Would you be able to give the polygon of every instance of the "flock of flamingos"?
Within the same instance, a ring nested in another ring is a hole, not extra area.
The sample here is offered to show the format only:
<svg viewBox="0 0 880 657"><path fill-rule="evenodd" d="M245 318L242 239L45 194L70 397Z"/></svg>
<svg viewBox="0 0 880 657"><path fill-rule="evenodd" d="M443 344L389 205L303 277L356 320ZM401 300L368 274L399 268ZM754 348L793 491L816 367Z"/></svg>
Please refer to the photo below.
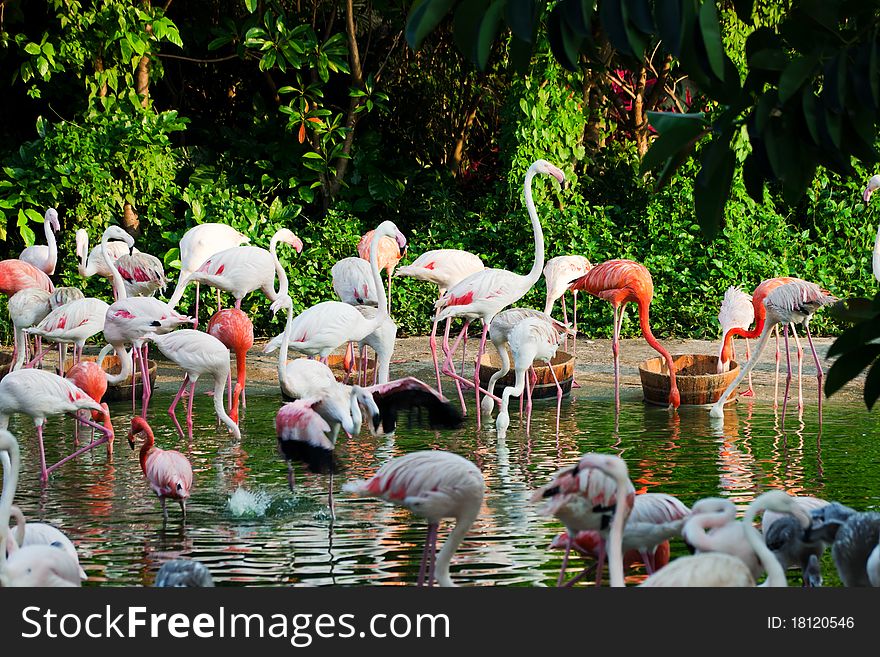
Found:
<svg viewBox="0 0 880 657"><path fill-rule="evenodd" d="M530 413L535 360L549 361L563 342L577 335L577 293L583 291L612 303L615 401L619 408L619 337L625 306L635 303L644 339L667 361L671 409L681 404L673 359L652 334L648 315L654 289L649 271L637 262L617 259L593 266L582 255L544 259L543 232L531 193L537 173L565 182L562 170L540 159L525 174L524 195L534 237L534 262L528 274L485 268L478 255L451 249L428 251L393 274L429 281L440 289L430 340L437 387L414 378L388 379L397 328L390 317L391 274L406 251L406 238L387 220L361 238L357 256L340 260L332 269L333 287L340 300L321 302L294 316L286 272L275 252L281 242L300 252L304 244L288 228L276 231L268 250L247 244L249 238L226 225L208 223L195 226L180 241L181 275L168 303L151 296L167 284L161 260L136 250L131 235L111 225L91 252L86 231L76 231L80 275L100 275L111 280L114 302L85 297L79 289L53 287L59 214L52 208L45 213L46 244L26 248L18 258L0 261L0 292L6 294L16 339L9 373L0 380L0 459L4 468L0 508L0 586L79 586L84 577L73 543L53 526L27 521L14 502L21 460L17 439L6 430L12 413L31 416L39 442L41 482L67 461L103 444L111 455L115 438L108 405L101 400L109 386L128 381L137 367L142 381L141 414L133 418L127 437L132 448L140 440L140 465L168 520L167 501L178 502L184 519L193 478L191 463L181 452L159 448L146 418L151 395L148 348L151 343L183 371L183 381L168 411L180 435L185 433L175 413L178 403L186 402L186 433L193 437L192 405L198 378L211 378L216 416L238 440L239 406L245 404L246 353L254 345L253 324L239 306L246 295L260 289L271 302L271 311L288 313L284 332L267 344L266 351L278 350L278 379L283 394L296 401L284 403L275 418L279 452L287 464L290 488L295 486L295 463L329 476L329 505L333 514L334 446L341 430L355 438L365 422L374 435L393 434L400 412L436 430L459 427L466 413L464 389L474 390L477 428L498 408L494 429L503 438L509 426L509 399L527 394ZM732 501L719 498L701 499L691 507L662 492L636 495L624 461L615 455L587 453L534 493L533 499L567 528L555 543L566 550L557 584L571 585L594 572L597 585L602 582L606 558L611 586L624 586L624 568L640 562L649 574L645 586L753 586L766 574L764 585L786 586L786 568L800 568L805 586L821 584L820 557L829 545L843 584L880 586L880 513L863 513L836 503L772 490L757 496L739 521ZM425 518L429 526L417 584L451 586L450 562L480 511L486 485L478 467L460 455L444 451L418 451L388 460L370 479L344 483L343 492L378 497ZM802 325L816 362L821 394L822 371L809 331L810 316L836 298L814 283L782 276L761 282L750 296L735 286L726 292L719 315L723 336L718 358L719 373L731 367L733 337L760 338L754 353L709 413L715 418L752 368L771 336L781 325L787 350L789 330ZM42 430L47 418L64 414L75 417L75 451L47 467ZM207 569L196 561L166 562L157 578L157 586L213 585ZM229 292L236 304L211 316L205 332L197 329L200 285ZM548 290L545 311L511 307L537 283L543 272ZM468 327L481 319L482 330L472 378L464 375ZM503 364L484 387L479 372L488 337L493 343ZM597 557L593 566L566 581L570 551ZM188 285L197 285L193 317L174 310ZM102 332L106 345L96 361L82 357L84 343ZM695 554L669 561L669 539L682 537ZM345 347L343 381L328 367L328 355ZM456 522L438 554L438 527L444 517ZM458 405L443 397L441 374L456 386ZM495 384L512 366L516 381L496 396ZM41 361L53 344L58 346L58 372ZM119 361L119 373L105 372L103 361L112 352ZM376 352L371 382L367 380L366 347ZM573 328L569 326L565 292L574 294ZM555 300L562 298L562 322L550 317ZM450 342L451 321L464 320L458 336ZM875 175L863 193L866 202L880 181ZM93 428L81 447L78 423ZM443 323L442 359L438 356L437 329ZM874 270L880 280L880 248L875 247ZM236 355L236 383L232 388L231 351ZM72 364L67 368L67 345L73 345ZM762 511L761 533L752 523ZM787 403L791 361L782 405ZM290 348L306 356L289 360ZM462 343L461 367L453 360ZM388 273L387 294L379 270Z"/></svg>

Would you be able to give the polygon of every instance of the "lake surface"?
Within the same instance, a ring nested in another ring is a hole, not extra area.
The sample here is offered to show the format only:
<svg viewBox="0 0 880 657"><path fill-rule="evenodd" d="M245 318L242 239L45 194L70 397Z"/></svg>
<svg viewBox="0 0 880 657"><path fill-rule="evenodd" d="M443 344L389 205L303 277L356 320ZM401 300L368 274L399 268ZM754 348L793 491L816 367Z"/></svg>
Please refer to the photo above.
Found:
<svg viewBox="0 0 880 657"><path fill-rule="evenodd" d="M195 481L185 526L176 504L169 504L170 522L163 528L160 504L143 477L136 454L125 442L132 406L121 402L111 405L117 435L112 463L102 447L59 468L41 488L36 433L29 418L15 415L9 427L22 444L23 470L16 500L30 519L53 523L76 543L90 586L151 585L161 562L178 557L196 558L208 566L218 585L408 585L416 582L425 529L424 521L379 500L352 498L339 490L346 479L367 477L391 457L422 449L446 449L474 460L485 474L487 493L482 513L452 563L452 578L460 585L554 586L562 554L546 548L563 527L554 519L540 516L529 494L588 450L615 453L626 459L636 490L672 493L689 505L703 496L729 496L742 510L757 493L771 488L843 502L861 510L880 508L880 415L868 413L862 404L826 402L821 435L815 405L808 405L800 419L791 407L783 432L779 413L767 399L744 400L728 408L722 427L712 424L705 408L683 408L675 413L637 401L624 401L616 415L612 397L576 390L574 399L564 399L559 437L555 435L555 403L536 401L529 435L514 411L507 439L499 442L490 423L478 432L471 414L461 430L441 433L401 427L395 438L343 437L336 448L346 470L335 478L336 520L331 523L327 505L328 477L306 473L297 465L297 491L288 491L285 464L277 454L273 419L282 401L274 389L251 389L239 444L217 423L202 384L196 398L195 439L190 443L178 437L166 412L176 386L164 383L154 395L149 415L159 447L183 450L194 464ZM72 449L72 419L50 419L46 429L47 460L53 463ZM229 508L229 498L239 487L255 494L244 515ZM826 585L839 584L827 551L822 570ZM638 583L645 575L640 568L629 572L627 583ZM687 552L681 540L672 543L673 556ZM800 585L799 576L792 573L790 583Z"/></svg>

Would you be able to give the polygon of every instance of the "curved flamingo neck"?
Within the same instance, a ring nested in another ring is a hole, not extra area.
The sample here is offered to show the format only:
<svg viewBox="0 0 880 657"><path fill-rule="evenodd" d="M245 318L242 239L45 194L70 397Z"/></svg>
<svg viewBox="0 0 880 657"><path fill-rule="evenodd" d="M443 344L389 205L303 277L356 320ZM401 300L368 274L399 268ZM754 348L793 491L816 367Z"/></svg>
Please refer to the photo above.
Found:
<svg viewBox="0 0 880 657"><path fill-rule="evenodd" d="M115 262L111 260L107 250L108 237L105 233L101 241L101 255L106 265L112 273L112 285L116 301L122 300L127 298L127 294L122 276L119 272Z"/></svg>
<svg viewBox="0 0 880 657"><path fill-rule="evenodd" d="M78 273L83 277L87 277L91 275L87 266L89 250L88 251L89 242L88 233L84 230L81 229L82 234L84 234L84 238L79 239L80 230L77 231L77 237L76 241L77 255L79 259L78 266Z"/></svg>
<svg viewBox="0 0 880 657"><path fill-rule="evenodd" d="M233 402L231 412L231 416L237 423L239 416L239 403L241 393L245 386L246 374L246 358L247 350L244 349L236 351L236 382L233 397Z"/></svg>
<svg viewBox="0 0 880 657"><path fill-rule="evenodd" d="M385 320L389 316L388 311L388 303L384 285L381 279L378 264L378 249L379 243L383 237L391 235L385 230L377 229L374 233L370 246L370 265L378 300L378 310L377 314L371 322L374 329L379 327Z"/></svg>
<svg viewBox="0 0 880 657"><path fill-rule="evenodd" d="M145 435L145 440L140 451L140 462L142 470L145 474L147 470L146 466L146 462L149 455L155 448L155 442L154 433L149 425L144 425L142 431Z"/></svg>
<svg viewBox="0 0 880 657"><path fill-rule="evenodd" d="M290 389L292 386L286 382L286 369L288 361L288 352L293 323L293 311L292 307L287 307L287 317L285 329L282 335L282 339L279 351L277 370L279 382L282 388L282 392L288 393L285 388Z"/></svg>
<svg viewBox="0 0 880 657"><path fill-rule="evenodd" d="M17 489L20 467L20 452L18 443L14 436L4 429L0 434L0 463L2 463L4 473L2 489L0 493L0 575L5 569L7 546L11 546L12 538L9 532L9 522L11 514L13 499Z"/></svg>
<svg viewBox="0 0 880 657"><path fill-rule="evenodd" d="M214 381L214 397L213 402L215 411L218 417L230 430L235 435L236 439L240 439L240 431L238 426L234 420L228 415L223 405L224 391L226 385L229 372L228 367L225 372L215 374Z"/></svg>
<svg viewBox="0 0 880 657"><path fill-rule="evenodd" d="M644 337L648 344L658 352L666 361L669 372L670 380L670 403L677 407L679 396L675 375L675 366L671 355L657 340L651 331L649 317L650 302L638 298L637 303L639 314L640 327Z"/></svg>
<svg viewBox="0 0 880 657"><path fill-rule="evenodd" d="M462 543L464 538L478 516L479 511L479 507L472 511L469 508L465 514L458 516L455 527L450 533L441 550L437 555L435 569L435 575L439 586L448 587L454 586L450 576L449 568L452 557Z"/></svg>
<svg viewBox="0 0 880 657"><path fill-rule="evenodd" d="M633 492L632 494L628 477L615 475L615 480L617 487L615 495L616 499L615 509L609 534L608 557L608 564L610 579L610 586L615 587L625 587L623 564L623 552L622 548L624 527L633 503Z"/></svg>
<svg viewBox="0 0 880 657"><path fill-rule="evenodd" d="M526 174L524 184L524 194L526 206L532 225L534 241L534 261L531 269L525 277L528 283L528 288L530 288L537 282L541 275L544 265L544 241L542 228L537 213L534 203L532 193L532 182L536 172L531 167Z"/></svg>
<svg viewBox="0 0 880 657"><path fill-rule="evenodd" d="M753 521L757 512L763 510L763 505L752 503L748 508L742 520L744 527L746 539L757 556L767 574L766 585L773 587L787 587L787 579L783 567L767 545L759 532L754 526Z"/></svg>
<svg viewBox="0 0 880 657"><path fill-rule="evenodd" d="M280 239L278 232L271 238L269 250L274 262L275 268L279 283L279 287L275 298L287 295L289 290L289 281L285 270L277 255L277 245Z"/></svg>
<svg viewBox="0 0 880 657"><path fill-rule="evenodd" d="M111 344L110 346L119 360L120 364L120 373L113 375L105 373L106 380L109 385L117 385L126 381L132 374L133 366L131 354L125 349L124 344ZM105 348L100 352L98 362L100 365L105 355ZM132 378L132 384L134 384L133 377Z"/></svg>
<svg viewBox="0 0 880 657"><path fill-rule="evenodd" d="M55 235L51 225L52 222L44 220L44 229L48 250L47 273L54 273L57 263L57 244Z"/></svg>

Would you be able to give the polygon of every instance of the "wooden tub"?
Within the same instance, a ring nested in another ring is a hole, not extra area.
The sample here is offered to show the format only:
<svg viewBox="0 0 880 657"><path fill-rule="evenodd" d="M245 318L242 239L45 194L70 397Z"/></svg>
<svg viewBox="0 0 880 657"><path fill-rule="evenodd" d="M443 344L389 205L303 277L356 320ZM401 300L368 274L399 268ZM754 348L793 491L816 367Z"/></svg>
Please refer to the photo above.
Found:
<svg viewBox="0 0 880 657"><path fill-rule="evenodd" d="M131 400L132 396L132 375L120 384L109 385L102 401L110 402ZM109 375L118 374L120 370L120 363L118 357L114 354L110 354L103 360L103 368ZM141 374L138 365L133 363L133 372L136 388L135 394L139 397L142 393ZM155 360L149 359L148 366L151 388L155 388L155 383L157 372L157 364ZM83 360L95 362L98 357L95 356L83 356ZM69 371L72 366L72 359L67 360L68 365L65 371Z"/></svg>
<svg viewBox="0 0 880 657"><path fill-rule="evenodd" d="M739 371L739 364L731 360L729 371L721 374L716 373L718 357L714 355L694 354L672 355L676 370L676 381L681 399L681 405L710 405L716 403L730 383L735 379ZM670 380L665 358L655 357L642 362L639 366L639 370L645 401L654 404L665 406L669 403ZM726 403L736 402L736 394L732 394Z"/></svg>
<svg viewBox="0 0 880 657"><path fill-rule="evenodd" d="M534 364L537 380L532 393L532 398L547 398L556 396L556 388L550 368L552 366L561 387L564 395L570 394L574 373L575 359L571 354L558 350L549 367L545 361L537 360ZM481 387L487 388L491 376L501 368L500 357L494 351L485 353L481 358L480 377ZM499 397L505 386L513 386L515 382L515 374L513 368L513 360L511 357L511 370L505 375L497 380L494 393Z"/></svg>

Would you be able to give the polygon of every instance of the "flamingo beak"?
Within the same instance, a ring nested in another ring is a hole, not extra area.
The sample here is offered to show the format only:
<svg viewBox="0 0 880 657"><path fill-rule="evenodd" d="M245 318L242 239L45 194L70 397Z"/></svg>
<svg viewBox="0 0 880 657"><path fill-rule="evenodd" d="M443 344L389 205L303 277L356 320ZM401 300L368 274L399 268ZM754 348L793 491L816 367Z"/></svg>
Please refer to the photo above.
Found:
<svg viewBox="0 0 880 657"><path fill-rule="evenodd" d="M563 171L554 166L550 168L550 172L557 180L561 185L565 180L565 176Z"/></svg>
<svg viewBox="0 0 880 657"><path fill-rule="evenodd" d="M407 248L407 242L406 238L402 233L398 231L396 235L396 241L402 253L405 253Z"/></svg>
<svg viewBox="0 0 880 657"><path fill-rule="evenodd" d="M866 188L863 193L863 202L868 203L870 198L873 191L870 187L866 187Z"/></svg>

